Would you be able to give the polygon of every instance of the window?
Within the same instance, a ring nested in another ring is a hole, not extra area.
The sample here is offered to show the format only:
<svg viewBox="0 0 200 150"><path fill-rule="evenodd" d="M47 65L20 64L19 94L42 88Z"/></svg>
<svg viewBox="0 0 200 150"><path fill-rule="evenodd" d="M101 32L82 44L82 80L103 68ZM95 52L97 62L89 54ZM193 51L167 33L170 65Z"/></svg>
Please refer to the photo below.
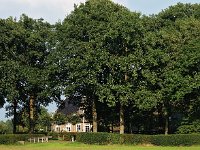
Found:
<svg viewBox="0 0 200 150"><path fill-rule="evenodd" d="M90 132L90 128L89 125L86 125L85 128L85 132Z"/></svg>
<svg viewBox="0 0 200 150"><path fill-rule="evenodd" d="M79 132L81 131L81 126L82 125L78 124L76 126L76 131Z"/></svg>
<svg viewBox="0 0 200 150"><path fill-rule="evenodd" d="M66 130L67 132L71 132L71 124L68 123L66 126Z"/></svg>
<svg viewBox="0 0 200 150"><path fill-rule="evenodd" d="M56 131L59 132L60 132L60 127L56 127Z"/></svg>
<svg viewBox="0 0 200 150"><path fill-rule="evenodd" d="M70 127L66 127L66 131L69 132L71 131L71 128Z"/></svg>

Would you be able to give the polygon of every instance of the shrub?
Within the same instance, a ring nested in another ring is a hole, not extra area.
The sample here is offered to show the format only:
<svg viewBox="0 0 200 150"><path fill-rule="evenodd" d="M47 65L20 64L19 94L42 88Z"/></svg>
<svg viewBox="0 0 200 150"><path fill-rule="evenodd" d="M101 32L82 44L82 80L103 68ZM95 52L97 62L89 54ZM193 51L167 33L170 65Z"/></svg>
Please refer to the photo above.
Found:
<svg viewBox="0 0 200 150"><path fill-rule="evenodd" d="M0 144L13 144L18 142L19 141L28 141L29 138L34 137L40 137L45 135L42 134L8 134L4 135L0 135Z"/></svg>
<svg viewBox="0 0 200 150"><path fill-rule="evenodd" d="M107 139L109 144L121 144L119 143L120 139L120 134L106 133L108 134L108 138Z"/></svg>
<svg viewBox="0 0 200 150"><path fill-rule="evenodd" d="M194 126L195 125L183 125L179 127L178 126L177 133L180 134L190 134L196 132Z"/></svg>
<svg viewBox="0 0 200 150"><path fill-rule="evenodd" d="M88 144L132 144L136 145L143 144L151 144L159 146L183 146L200 145L200 135L198 134L183 134L165 135L147 135L129 134L125 134L119 135L121 134L103 133L79 133L75 136L77 136L77 141L80 142Z"/></svg>
<svg viewBox="0 0 200 150"><path fill-rule="evenodd" d="M123 134L119 137L121 137L120 140L121 138L120 143L123 144L132 144L136 145L141 144L150 144L151 142L151 136L149 135L132 134Z"/></svg>
<svg viewBox="0 0 200 150"><path fill-rule="evenodd" d="M80 142L88 144L109 144L111 139L111 137L109 137L109 133L91 133L87 132L89 133L81 133L77 134L77 141Z"/></svg>
<svg viewBox="0 0 200 150"><path fill-rule="evenodd" d="M72 139L73 137L75 141L76 139L77 133L75 132L63 132L59 134L60 138L61 138L66 141L72 141Z"/></svg>
<svg viewBox="0 0 200 150"><path fill-rule="evenodd" d="M82 142L88 144L132 144L136 145L139 144L150 143L149 136L145 135L140 135L122 134L124 135L109 133L79 133L77 136L77 141Z"/></svg>
<svg viewBox="0 0 200 150"><path fill-rule="evenodd" d="M55 132L51 132L47 134L49 135L47 136L52 136L52 140L58 140L59 136L60 133Z"/></svg>
<svg viewBox="0 0 200 150"><path fill-rule="evenodd" d="M17 142L18 140L16 136L12 135L0 135L0 144L13 144Z"/></svg>
<svg viewBox="0 0 200 150"><path fill-rule="evenodd" d="M71 141L73 136L74 140L76 140L76 135L79 133L75 132L59 132L61 133L55 132L51 132L47 134L49 135L47 136L52 136L52 139L55 140L60 140Z"/></svg>
<svg viewBox="0 0 200 150"><path fill-rule="evenodd" d="M196 133L200 133L200 120L196 120L190 123L182 124L182 125L178 127L177 132L179 134L189 134Z"/></svg>
<svg viewBox="0 0 200 150"><path fill-rule="evenodd" d="M192 134L188 135L190 134L175 134L173 135L155 135L151 137L151 143L155 145L168 146L187 146L196 145L200 145L200 135L198 134L199 135Z"/></svg>

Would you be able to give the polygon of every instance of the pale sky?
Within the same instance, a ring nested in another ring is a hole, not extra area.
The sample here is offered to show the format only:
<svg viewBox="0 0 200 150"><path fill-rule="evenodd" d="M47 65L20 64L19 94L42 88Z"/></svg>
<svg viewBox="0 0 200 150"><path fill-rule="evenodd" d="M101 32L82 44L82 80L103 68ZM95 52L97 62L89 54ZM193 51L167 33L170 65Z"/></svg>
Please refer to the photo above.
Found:
<svg viewBox="0 0 200 150"><path fill-rule="evenodd" d="M37 19L42 18L46 21L52 23L58 22L59 20L62 21L65 17L67 15L73 10L74 4L78 4L83 3L87 0L0 0L0 18L4 19L9 17L10 16L19 18L21 14L25 14L29 16L30 17ZM123 5L128 8L132 11L140 12L147 15L151 14L155 14L168 7L177 4L178 2L185 3L200 3L200 0L113 0L113 1L122 5ZM3 109L0 109L0 120L5 120L5 109L1 108ZM49 111L55 111L56 108L54 104L49 107Z"/></svg>
<svg viewBox="0 0 200 150"><path fill-rule="evenodd" d="M87 0L0 0L0 18L6 18L10 16L11 16L19 18L20 15L24 13L29 16L36 19L42 18L46 21L51 22L49 23L54 23L60 20L63 20L66 15L70 13L73 9L74 3L77 4L83 3ZM153 14L157 13L171 5L173 5L179 2L186 3L199 3L200 1L200 0L112 0L128 8L132 11L136 11L146 15Z"/></svg>

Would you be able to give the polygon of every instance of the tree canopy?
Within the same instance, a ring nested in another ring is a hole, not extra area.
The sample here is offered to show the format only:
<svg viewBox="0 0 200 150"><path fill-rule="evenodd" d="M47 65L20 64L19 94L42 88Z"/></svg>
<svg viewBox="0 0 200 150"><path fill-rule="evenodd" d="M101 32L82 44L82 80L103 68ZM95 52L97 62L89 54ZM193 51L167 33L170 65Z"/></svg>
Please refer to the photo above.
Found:
<svg viewBox="0 0 200 150"><path fill-rule="evenodd" d="M1 80L0 85L0 107L6 102L10 103L14 116L21 111L29 112L30 124L30 131L33 131L37 119L40 120L37 115L40 110L40 104L45 106L54 100L59 105L63 102L60 100L62 94L69 98L71 102L85 109L87 119L91 121L93 125L93 132L97 132L99 127L99 129L114 130L114 126L120 126L120 133L129 132L151 131L155 130L159 133L173 133L179 130L183 131L181 124L186 120L189 123L198 123L199 116L200 70L200 17L199 12L200 8L200 4L185 4L179 3L164 10L156 15L146 16L136 12L132 12L123 6L116 4L109 0L89 0L75 7L74 10L61 22L51 25L41 19L33 19L23 14L18 22L14 18L0 19L0 76ZM59 113L58 120L59 124L66 122L63 115Z"/></svg>

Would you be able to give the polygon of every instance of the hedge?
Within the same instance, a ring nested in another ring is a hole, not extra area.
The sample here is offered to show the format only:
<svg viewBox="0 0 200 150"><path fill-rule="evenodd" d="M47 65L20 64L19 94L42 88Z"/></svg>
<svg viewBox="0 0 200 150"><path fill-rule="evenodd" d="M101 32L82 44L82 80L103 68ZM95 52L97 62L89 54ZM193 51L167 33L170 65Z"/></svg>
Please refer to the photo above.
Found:
<svg viewBox="0 0 200 150"><path fill-rule="evenodd" d="M53 137L50 139L54 140L58 140L60 135L60 133L55 132L51 132L47 134L49 135L47 136L49 136Z"/></svg>
<svg viewBox="0 0 200 150"><path fill-rule="evenodd" d="M168 146L185 146L200 145L200 134L173 134L171 135L155 135L151 137L151 143L155 145Z"/></svg>
<svg viewBox="0 0 200 150"><path fill-rule="evenodd" d="M103 133L78 133L74 136L76 136L76 141L88 144L130 144L128 145L150 144L160 146L185 146L200 145L200 134L182 134L162 135L147 135L129 134L125 134L119 135L121 134Z"/></svg>
<svg viewBox="0 0 200 150"><path fill-rule="evenodd" d="M62 133L55 132L52 132L48 133L48 137L49 136L53 137L50 139L55 140L60 140L71 141L73 136L73 138L76 138L77 134L77 132L60 132Z"/></svg>
<svg viewBox="0 0 200 150"><path fill-rule="evenodd" d="M88 132L86 133L80 132L81 133L71 132L53 133L55 132L47 134L50 136L54 139L59 139L67 141L71 141L73 136L77 142L79 142L87 144L100 144L98 145L107 144L124 144L133 145L150 144L158 146L183 146L200 145L200 134L181 134L161 135L152 135L132 134L119 134L100 132L96 133Z"/></svg>
<svg viewBox="0 0 200 150"><path fill-rule="evenodd" d="M137 145L139 144L150 143L150 139L148 135L141 135L125 134L119 135L121 134L105 133L78 133L76 138L78 142L81 142L87 144L120 144L132 144Z"/></svg>
<svg viewBox="0 0 200 150"><path fill-rule="evenodd" d="M73 137L75 141L76 140L77 134L76 132L63 132L59 134L59 138L60 138L66 141L71 141Z"/></svg>
<svg viewBox="0 0 200 150"><path fill-rule="evenodd" d="M113 138L115 139L115 137L111 138L109 135L111 134L107 133L91 133L87 132L89 133L78 133L76 139L79 143L80 142L88 144L107 144L111 143Z"/></svg>
<svg viewBox="0 0 200 150"><path fill-rule="evenodd" d="M45 135L42 134L7 134L3 135L0 135L0 144L14 144L18 142L19 141L28 141L29 138L34 137L40 137Z"/></svg>

